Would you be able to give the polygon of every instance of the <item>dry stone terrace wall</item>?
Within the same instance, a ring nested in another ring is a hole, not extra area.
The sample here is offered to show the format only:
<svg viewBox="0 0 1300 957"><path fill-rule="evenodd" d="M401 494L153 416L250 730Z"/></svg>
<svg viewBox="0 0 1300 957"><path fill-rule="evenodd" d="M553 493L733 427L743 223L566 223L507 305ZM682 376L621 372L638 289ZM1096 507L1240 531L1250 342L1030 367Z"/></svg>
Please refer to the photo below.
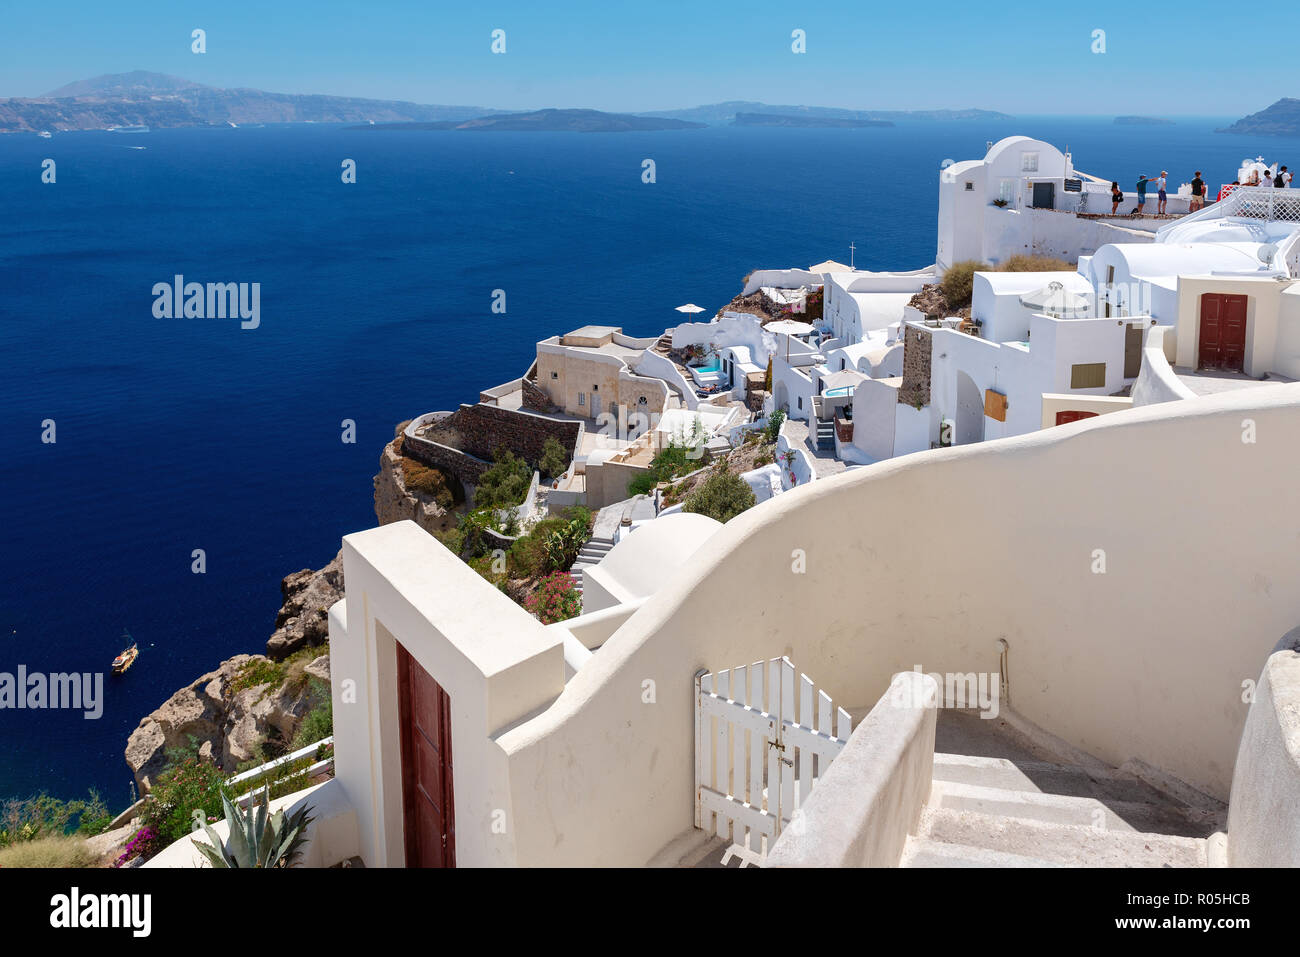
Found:
<svg viewBox="0 0 1300 957"><path fill-rule="evenodd" d="M522 403L525 408L541 412L548 412L553 409L553 405L548 394L534 382L526 378L522 382Z"/></svg>
<svg viewBox="0 0 1300 957"><path fill-rule="evenodd" d="M903 381L898 392L898 403L916 406L919 402L921 406L929 405L931 389L931 369L932 335L929 331L908 326L906 330L904 344L903 369Z"/></svg>
<svg viewBox="0 0 1300 957"><path fill-rule="evenodd" d="M560 419L483 404L466 404L428 429L423 437L407 438L403 449L418 461L449 473L464 483L476 484L484 471L490 466L498 449L507 449L535 467L540 460L547 439L553 437L559 442L568 457L572 459L582 426L579 422Z"/></svg>

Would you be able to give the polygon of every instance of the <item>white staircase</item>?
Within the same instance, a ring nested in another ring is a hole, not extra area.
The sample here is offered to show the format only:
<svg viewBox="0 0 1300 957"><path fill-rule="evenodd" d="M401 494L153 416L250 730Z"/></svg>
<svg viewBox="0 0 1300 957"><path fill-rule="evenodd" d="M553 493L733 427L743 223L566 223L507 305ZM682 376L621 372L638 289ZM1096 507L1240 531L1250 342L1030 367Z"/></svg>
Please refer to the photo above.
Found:
<svg viewBox="0 0 1300 957"><path fill-rule="evenodd" d="M1211 850L1206 838L1222 827L1220 808L1193 807L1121 769L948 753L935 753L933 789L914 834L909 837L899 865L905 867L1163 867L1204 867L1210 863Z"/></svg>
<svg viewBox="0 0 1300 957"><path fill-rule="evenodd" d="M593 537L584 544L579 551L578 556L569 572L577 590L581 596L583 588L583 575L582 570L587 567L597 565L612 548L614 544L613 540L601 537Z"/></svg>

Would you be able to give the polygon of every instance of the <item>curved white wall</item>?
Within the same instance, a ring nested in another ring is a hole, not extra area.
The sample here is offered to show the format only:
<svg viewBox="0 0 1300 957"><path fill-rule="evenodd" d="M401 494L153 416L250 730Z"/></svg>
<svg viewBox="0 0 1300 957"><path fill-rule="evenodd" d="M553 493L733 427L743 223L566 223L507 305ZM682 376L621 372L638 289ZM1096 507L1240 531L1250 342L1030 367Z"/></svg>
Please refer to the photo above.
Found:
<svg viewBox="0 0 1300 957"><path fill-rule="evenodd" d="M729 522L609 639L546 711L495 739L508 762L518 864L640 864L693 824L692 674L784 654L847 707L876 701L897 671L997 671L999 638L1009 642L1009 702L1032 722L1115 765L1136 756L1220 798L1227 796L1245 712L1240 681L1257 673L1277 636L1300 620L1300 527L1300 448L1290 439L1300 422L1300 385L1283 385L1123 412L997 442L895 458L781 495ZM999 490L967 507L952 492L965 489ZM1255 421L1257 443L1242 444L1242 421Z"/></svg>

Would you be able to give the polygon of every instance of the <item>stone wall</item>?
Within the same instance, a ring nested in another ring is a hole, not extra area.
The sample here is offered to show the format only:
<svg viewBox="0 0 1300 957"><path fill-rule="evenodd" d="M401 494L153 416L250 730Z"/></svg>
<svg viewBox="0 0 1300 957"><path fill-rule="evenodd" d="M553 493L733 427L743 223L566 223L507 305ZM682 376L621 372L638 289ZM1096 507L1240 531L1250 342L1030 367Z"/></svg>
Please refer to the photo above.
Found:
<svg viewBox="0 0 1300 957"><path fill-rule="evenodd" d="M581 428L578 421L556 419L538 414L480 404L464 404L455 412L440 421L421 438L405 440L404 450L418 461L449 473L464 483L476 484L482 474L491 464L498 449L506 449L526 460L530 466L537 468L547 439L553 437L559 442L567 457L572 458Z"/></svg>
<svg viewBox="0 0 1300 957"><path fill-rule="evenodd" d="M482 474L493 464L445 445L422 438L407 436L403 443L403 453L427 466L438 469L455 478L465 485L477 485Z"/></svg>
<svg viewBox="0 0 1300 957"><path fill-rule="evenodd" d="M898 392L898 403L924 407L930 404L931 379L932 332L907 325L904 339L903 380Z"/></svg>
<svg viewBox="0 0 1300 957"><path fill-rule="evenodd" d="M522 404L524 408L535 411L544 412L550 412L554 407L547 393L534 382L524 377L522 381Z"/></svg>

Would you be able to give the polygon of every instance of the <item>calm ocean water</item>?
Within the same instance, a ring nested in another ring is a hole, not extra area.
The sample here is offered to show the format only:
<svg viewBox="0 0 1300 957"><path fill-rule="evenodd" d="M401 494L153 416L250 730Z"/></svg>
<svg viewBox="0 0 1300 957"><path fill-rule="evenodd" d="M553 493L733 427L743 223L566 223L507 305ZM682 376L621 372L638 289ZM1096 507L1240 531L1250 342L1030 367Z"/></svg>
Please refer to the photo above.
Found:
<svg viewBox="0 0 1300 957"><path fill-rule="evenodd" d="M985 141L1020 132L1070 147L1080 169L1130 185L1138 174L1166 168L1177 183L1200 167L1211 182L1230 181L1246 155L1300 165L1300 140L1213 135L1221 120L1183 121L1172 127L1118 127L1099 119L1023 118L1014 122L922 124L867 130L716 129L642 134L384 133L319 126L0 137L0 663L0 671L104 671L129 627L143 653L124 679L105 678L103 718L85 721L79 712L0 711L0 797L43 790L69 797L96 786L115 809L126 804L130 777L121 753L130 730L171 693L233 653L262 651L278 609L281 576L332 559L342 535L374 524L371 478L395 423L424 411L449 408L525 371L539 339L592 321L620 325L631 335L650 335L681 319L672 307L691 300L713 310L735 294L749 269L847 259L850 240L866 268L914 268L933 261L938 164L983 155ZM232 320L154 319L151 287L179 273L194 281L260 282L261 327L245 332ZM358 183L340 183L342 159L358 161ZM508 293L507 315L490 313L492 289ZM57 160L57 184L40 183L40 163ZM340 442L342 419L357 422L357 444ZM657 184L641 183L641 161L656 160ZM207 573L191 574L191 551L206 551ZM57 444L39 441L44 419L57 422Z"/></svg>

